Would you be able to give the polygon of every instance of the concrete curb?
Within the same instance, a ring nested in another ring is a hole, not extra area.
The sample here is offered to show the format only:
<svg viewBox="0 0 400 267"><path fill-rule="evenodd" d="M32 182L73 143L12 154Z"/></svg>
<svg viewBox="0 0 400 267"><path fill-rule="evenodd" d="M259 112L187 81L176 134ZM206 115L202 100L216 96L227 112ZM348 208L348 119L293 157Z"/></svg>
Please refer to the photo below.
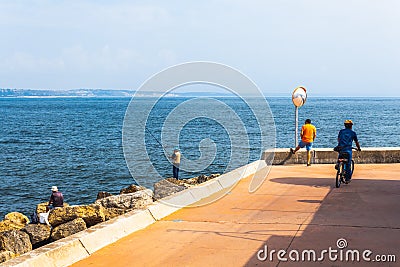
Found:
<svg viewBox="0 0 400 267"><path fill-rule="evenodd" d="M0 265L3 266L33 267L44 267L67 266L75 262L86 258L89 254L82 244L78 238L85 233L81 232L76 234L47 245L22 255L14 259L5 262Z"/></svg>
<svg viewBox="0 0 400 267"><path fill-rule="evenodd" d="M184 207L189 205L197 201L189 189L178 192L172 195L159 200L148 206L148 210L157 221Z"/></svg>
<svg viewBox="0 0 400 267"><path fill-rule="evenodd" d="M83 246L89 254L91 254L100 249L116 241L125 236L142 229L155 222L155 220L148 210L138 211L136 210L117 217L115 221L108 221L101 224L96 225L86 230L87 234L84 235L79 239Z"/></svg>
<svg viewBox="0 0 400 267"><path fill-rule="evenodd" d="M353 151L353 158L356 164L364 164L387 163L400 163L400 147L381 147L383 148L365 147L367 148L362 147L362 152ZM294 155L291 154L289 148L278 148L274 150L274 156L273 165L298 164L306 164L306 152L303 148ZM316 164L334 164L336 161L338 156L337 152L333 151L333 148L316 148L312 150L312 156L311 163ZM263 154L262 159L266 159L268 155L273 151L265 151Z"/></svg>
<svg viewBox="0 0 400 267"><path fill-rule="evenodd" d="M188 189L196 200L196 202L211 195L220 191L224 189L223 188L220 183L216 180L214 180L219 178L214 179L206 182L202 184Z"/></svg>
<svg viewBox="0 0 400 267"><path fill-rule="evenodd" d="M28 267L61 267L68 266L91 255L96 251L134 232L142 229L182 208L197 202L214 194L233 187L241 179L254 175L256 171L260 170L260 163L265 165L263 160L259 160L244 166L199 185L187 189L162 199L148 206L146 210L137 210L130 212L108 221L96 225L86 230L54 242L45 246L39 248L13 259L0 264L3 267L9 266Z"/></svg>

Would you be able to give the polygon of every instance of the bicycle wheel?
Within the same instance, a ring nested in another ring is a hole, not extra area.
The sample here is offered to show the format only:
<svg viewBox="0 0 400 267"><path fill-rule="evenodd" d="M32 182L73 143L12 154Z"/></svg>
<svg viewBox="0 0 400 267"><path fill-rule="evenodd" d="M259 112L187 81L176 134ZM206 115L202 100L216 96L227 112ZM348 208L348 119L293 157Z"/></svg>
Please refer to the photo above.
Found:
<svg viewBox="0 0 400 267"><path fill-rule="evenodd" d="M336 188L339 188L341 184L342 177L343 167L343 163L340 163L338 167L338 169L336 175L336 182L335 184Z"/></svg>
<svg viewBox="0 0 400 267"><path fill-rule="evenodd" d="M351 171L352 175L354 171L354 165L355 167L354 160L352 160L351 163Z"/></svg>
<svg viewBox="0 0 400 267"><path fill-rule="evenodd" d="M340 171L341 169L340 176L341 183L345 183L346 179L346 171L347 173L346 166L346 162L341 162Z"/></svg>

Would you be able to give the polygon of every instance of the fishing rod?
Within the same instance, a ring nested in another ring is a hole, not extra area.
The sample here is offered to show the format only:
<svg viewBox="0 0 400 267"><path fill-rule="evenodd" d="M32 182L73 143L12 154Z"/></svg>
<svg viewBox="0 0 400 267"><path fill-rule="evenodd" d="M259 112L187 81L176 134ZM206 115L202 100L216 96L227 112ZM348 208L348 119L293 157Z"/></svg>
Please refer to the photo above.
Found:
<svg viewBox="0 0 400 267"><path fill-rule="evenodd" d="M145 129L154 139L163 149L167 154L166 147L164 147L161 143L152 133L145 125Z"/></svg>

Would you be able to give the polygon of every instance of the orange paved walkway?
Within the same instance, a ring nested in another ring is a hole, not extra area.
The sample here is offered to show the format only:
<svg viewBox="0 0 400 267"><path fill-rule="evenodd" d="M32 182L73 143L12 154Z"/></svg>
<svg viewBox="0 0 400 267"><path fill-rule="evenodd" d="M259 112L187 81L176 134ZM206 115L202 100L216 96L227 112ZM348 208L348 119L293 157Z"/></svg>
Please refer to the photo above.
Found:
<svg viewBox="0 0 400 267"><path fill-rule="evenodd" d="M238 266L400 266L400 164L381 164L379 165L357 165L352 183L338 189L333 188L335 171L333 165L293 166L274 166L264 184L254 194L249 194L247 190L249 179L242 180L231 193L213 204L196 208L185 208L142 230L132 234L111 245L104 248L72 266ZM321 250L330 248L337 249L336 241L340 238L345 238L348 244L347 249L360 249L361 253L366 249L373 251L372 259L377 254L395 254L397 263L358 262L332 262L326 254L324 262L279 262L274 254L273 262L257 260L257 252L267 245L269 250L286 249L287 253L295 249L301 252L305 249L314 249L320 254Z"/></svg>

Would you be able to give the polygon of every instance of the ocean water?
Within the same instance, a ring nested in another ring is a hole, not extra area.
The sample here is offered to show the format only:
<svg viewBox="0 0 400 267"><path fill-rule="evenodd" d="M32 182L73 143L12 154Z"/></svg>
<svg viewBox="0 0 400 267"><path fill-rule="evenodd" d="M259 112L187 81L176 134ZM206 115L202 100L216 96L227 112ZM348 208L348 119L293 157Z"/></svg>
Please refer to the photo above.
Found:
<svg viewBox="0 0 400 267"><path fill-rule="evenodd" d="M12 211L18 211L29 215L38 203L48 201L51 185L57 185L65 196L65 201L71 204L88 204L94 202L98 191L118 193L120 189L135 182L125 160L122 145L122 130L125 114L130 98L0 98L0 218ZM345 119L352 119L362 147L393 147L400 146L400 128L399 124L400 98L310 98L299 110L299 128L307 117L317 128L317 137L314 147L335 147L337 134L341 128ZM205 117L200 117L188 122L181 131L179 145L183 154L193 160L201 156L201 141L208 138L212 140L216 147L216 155L210 166L201 171L190 173L182 171L180 176L187 178L200 174L223 173L230 159L235 158L238 148L231 146L230 134L224 125ZM152 111L145 136L147 152L152 163L163 177L172 177L172 169L159 143L162 136L162 123L167 115L178 105L188 99L178 98L167 98L159 103ZM294 147L294 108L290 98L267 98L275 121L276 135L276 147ZM243 102L235 98L220 99L236 112L245 125L250 149L250 156L248 162L258 159L262 151L260 144L260 132L254 115ZM191 106L191 109L207 109L205 105ZM151 187L152 182L151 177L145 186ZM166 146L167 153L174 148ZM150 101L144 98L140 101Z"/></svg>

